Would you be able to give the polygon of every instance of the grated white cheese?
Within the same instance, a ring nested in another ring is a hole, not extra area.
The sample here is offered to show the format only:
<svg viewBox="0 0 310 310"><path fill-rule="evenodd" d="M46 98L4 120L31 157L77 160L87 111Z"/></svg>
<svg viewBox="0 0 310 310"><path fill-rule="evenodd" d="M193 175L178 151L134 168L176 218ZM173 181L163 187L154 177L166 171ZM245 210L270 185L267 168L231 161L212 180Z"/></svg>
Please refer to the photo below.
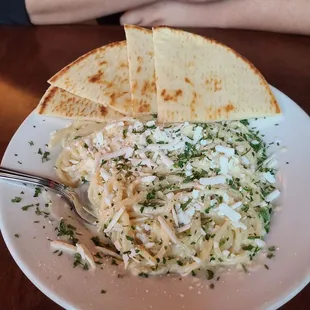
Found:
<svg viewBox="0 0 310 310"><path fill-rule="evenodd" d="M215 145L215 150L220 153L222 153L229 157L233 156L235 154L235 150L233 148L227 147L221 145L217 145L216 147Z"/></svg>
<svg viewBox="0 0 310 310"><path fill-rule="evenodd" d="M271 202L277 198L279 197L280 193L281 192L277 189L274 190L274 191L269 194L265 197L265 201L270 202Z"/></svg>
<svg viewBox="0 0 310 310"><path fill-rule="evenodd" d="M225 184L226 182L226 180L224 176L220 175L216 176L207 178L201 178L199 179L199 183L202 185L210 185Z"/></svg>

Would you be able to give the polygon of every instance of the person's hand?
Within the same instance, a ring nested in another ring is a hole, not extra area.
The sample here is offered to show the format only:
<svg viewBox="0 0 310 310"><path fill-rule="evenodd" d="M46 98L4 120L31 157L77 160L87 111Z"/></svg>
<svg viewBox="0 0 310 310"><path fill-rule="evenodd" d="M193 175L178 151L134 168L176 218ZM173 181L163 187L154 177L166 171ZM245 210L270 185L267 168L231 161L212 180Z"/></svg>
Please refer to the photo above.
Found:
<svg viewBox="0 0 310 310"><path fill-rule="evenodd" d="M197 17L195 13L200 5L208 5L206 4L201 4L202 2L206 2L206 0L184 0L188 2L187 3L180 1L161 1L151 4L139 7L128 11L122 15L121 20L121 24L132 24L144 26L168 25L171 26L199 26L199 21L195 20Z"/></svg>

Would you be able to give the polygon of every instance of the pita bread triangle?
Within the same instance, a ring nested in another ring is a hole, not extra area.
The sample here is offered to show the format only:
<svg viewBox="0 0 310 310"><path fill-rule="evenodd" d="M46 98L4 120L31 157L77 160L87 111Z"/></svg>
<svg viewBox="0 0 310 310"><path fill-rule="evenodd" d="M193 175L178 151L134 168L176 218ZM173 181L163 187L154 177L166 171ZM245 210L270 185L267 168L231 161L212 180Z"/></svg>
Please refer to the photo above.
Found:
<svg viewBox="0 0 310 310"><path fill-rule="evenodd" d="M125 25L125 30L127 42L127 46L129 70L131 95L133 110L133 115L146 114L152 114L157 113L156 82L155 78L154 55L153 40L152 31L141 27L130 25Z"/></svg>
<svg viewBox="0 0 310 310"><path fill-rule="evenodd" d="M130 94L128 62L126 41L112 43L94 50L82 56L61 70L48 81L52 86L56 86L80 97L85 98L105 106L108 106L121 113L128 115L132 115L132 107Z"/></svg>
<svg viewBox="0 0 310 310"><path fill-rule="evenodd" d="M163 26L153 27L153 38L154 46L158 112L158 122L204 122L228 120L237 120L255 117L270 116L281 113L280 108L266 81L256 68L248 61L232 49L211 39L205 38L197 35Z"/></svg>
<svg viewBox="0 0 310 310"><path fill-rule="evenodd" d="M111 120L115 120L120 119L125 117L123 115L109 107L105 107L102 105L93 102L87 99L79 97L57 87L50 86L41 99L39 104L36 109L36 113L49 116L71 119L74 120L83 120L101 122L105 122Z"/></svg>

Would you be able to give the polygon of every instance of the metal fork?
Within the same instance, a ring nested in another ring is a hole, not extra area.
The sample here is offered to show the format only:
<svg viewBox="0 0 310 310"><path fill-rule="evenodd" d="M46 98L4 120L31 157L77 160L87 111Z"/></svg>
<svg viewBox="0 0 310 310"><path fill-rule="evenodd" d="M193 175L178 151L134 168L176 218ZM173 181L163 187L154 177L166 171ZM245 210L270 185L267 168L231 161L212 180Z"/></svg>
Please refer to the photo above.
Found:
<svg viewBox="0 0 310 310"><path fill-rule="evenodd" d="M45 178L14 170L0 167L0 179L17 182L25 184L29 184L45 188L50 190L60 195L66 202L70 207L73 212L78 218L80 220L88 224L93 225L96 220L89 212L85 211L82 205L79 201L78 195L76 193L73 189L55 181Z"/></svg>

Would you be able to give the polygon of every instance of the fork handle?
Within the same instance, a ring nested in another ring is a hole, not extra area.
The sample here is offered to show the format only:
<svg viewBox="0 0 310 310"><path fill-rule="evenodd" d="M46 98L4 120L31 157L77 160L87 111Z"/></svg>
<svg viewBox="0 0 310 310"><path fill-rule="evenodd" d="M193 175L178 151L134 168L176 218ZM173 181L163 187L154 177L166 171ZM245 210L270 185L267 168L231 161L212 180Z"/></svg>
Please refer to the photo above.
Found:
<svg viewBox="0 0 310 310"><path fill-rule="evenodd" d="M59 183L49 179L41 177L39 177L25 173L14 170L1 167L0 168L0 179L2 179L14 181L35 185L49 187L47 188L53 189L56 185L60 184Z"/></svg>

